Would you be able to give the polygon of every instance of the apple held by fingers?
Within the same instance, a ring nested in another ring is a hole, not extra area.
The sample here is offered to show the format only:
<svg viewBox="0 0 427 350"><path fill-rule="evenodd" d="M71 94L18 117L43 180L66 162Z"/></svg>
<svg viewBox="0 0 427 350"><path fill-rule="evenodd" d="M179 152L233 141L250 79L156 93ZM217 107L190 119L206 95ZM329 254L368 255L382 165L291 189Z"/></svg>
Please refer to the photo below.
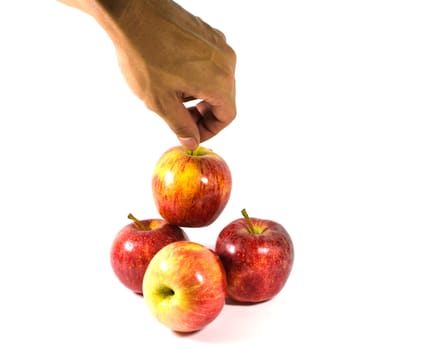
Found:
<svg viewBox="0 0 427 350"><path fill-rule="evenodd" d="M290 236L282 225L274 221L249 217L245 209L242 210L243 217L233 221L224 227L217 238L215 250L223 263L227 276L227 292L229 297L235 301L252 303L269 300L279 293L284 286L291 272L294 259L294 247Z"/></svg>
<svg viewBox="0 0 427 350"><path fill-rule="evenodd" d="M152 190L154 201L160 215L167 221L182 227L199 227L208 226L216 220L227 204L231 193L232 179L230 170L224 159L210 149L200 146L195 150L189 150L181 146L175 146L163 153L156 164L152 179Z"/></svg>
<svg viewBox="0 0 427 350"><path fill-rule="evenodd" d="M226 298L226 275L220 259L214 251L198 243L187 241L185 242L174 242L161 249L153 258L148 265L143 282L143 290L144 298L150 311L160 323L174 331L181 332L192 332L202 329L214 320L224 307Z"/></svg>
<svg viewBox="0 0 427 350"><path fill-rule="evenodd" d="M142 294L142 281L148 264L154 255L164 246L175 241L187 241L188 237L181 227L167 223L164 219L154 219L138 220L131 214L127 215L133 222L123 227L118 233L114 239L111 247L110 258L112 268L115 274L122 284L135 293Z"/></svg>

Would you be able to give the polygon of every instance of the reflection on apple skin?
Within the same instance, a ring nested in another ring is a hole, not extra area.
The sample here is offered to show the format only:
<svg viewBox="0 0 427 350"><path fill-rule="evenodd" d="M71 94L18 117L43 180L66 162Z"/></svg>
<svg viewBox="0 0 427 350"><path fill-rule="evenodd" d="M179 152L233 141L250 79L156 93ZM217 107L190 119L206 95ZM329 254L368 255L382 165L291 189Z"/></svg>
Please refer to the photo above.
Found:
<svg viewBox="0 0 427 350"><path fill-rule="evenodd" d="M280 224L271 220L251 218L250 225L245 217L233 221L223 228L217 238L215 250L221 259L227 274L228 290L228 296L238 302L259 302L271 299L281 291L287 281L292 269L294 258L294 247L290 236L284 227Z"/></svg>
<svg viewBox="0 0 427 350"><path fill-rule="evenodd" d="M214 320L224 307L227 293L226 284L226 274L220 259L214 251L200 244L188 241L172 243L160 250L153 258L147 268L143 283L144 298L152 314L164 325L172 330L180 332L192 332L202 329Z"/></svg>
<svg viewBox="0 0 427 350"><path fill-rule="evenodd" d="M223 211L229 200L232 187L232 178L230 170L225 160L211 150L201 146L197 150L189 152L181 146L175 146L163 153L156 164L152 178L152 190L154 201L160 215L168 221L182 227L202 227L207 226L214 222Z"/></svg>
<svg viewBox="0 0 427 350"><path fill-rule="evenodd" d="M133 218L137 221L126 225L118 232L113 241L110 250L110 260L112 269L119 280L125 287L138 294L142 294L142 283L144 274L149 262L156 253L164 246L175 241L182 240L188 240L188 237L184 230L178 226L170 224L162 219L155 219L137 220Z"/></svg>

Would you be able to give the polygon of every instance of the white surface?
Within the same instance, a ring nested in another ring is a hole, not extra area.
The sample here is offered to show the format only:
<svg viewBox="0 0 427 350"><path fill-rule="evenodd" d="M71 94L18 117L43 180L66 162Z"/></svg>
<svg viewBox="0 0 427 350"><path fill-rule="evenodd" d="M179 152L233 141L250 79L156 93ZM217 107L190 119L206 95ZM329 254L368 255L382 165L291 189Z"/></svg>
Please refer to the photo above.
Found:
<svg viewBox="0 0 427 350"><path fill-rule="evenodd" d="M151 199L150 174L159 154L177 142L161 119L150 113L128 90L117 67L113 47L104 32L88 17L53 1L8 1L0 12L0 228L0 349L123 349L172 346L176 349L227 348L239 349L249 345L280 344L282 349L423 349L427 347L426 257L427 211L427 127L427 27L425 1L307 1L289 2L267 1L180 1L184 6L224 32L237 53L238 118L228 129L206 144L227 159L234 177L233 194L222 216L209 228L187 231L193 240L212 246L220 229L246 208L251 215L281 221L294 239L296 258L291 276L281 294L267 303L249 307L227 305L219 317L203 331L187 336L178 336L163 327L149 315L142 299L130 293L115 279L109 264L109 246L116 232L127 223L128 211L142 218L158 216Z"/></svg>

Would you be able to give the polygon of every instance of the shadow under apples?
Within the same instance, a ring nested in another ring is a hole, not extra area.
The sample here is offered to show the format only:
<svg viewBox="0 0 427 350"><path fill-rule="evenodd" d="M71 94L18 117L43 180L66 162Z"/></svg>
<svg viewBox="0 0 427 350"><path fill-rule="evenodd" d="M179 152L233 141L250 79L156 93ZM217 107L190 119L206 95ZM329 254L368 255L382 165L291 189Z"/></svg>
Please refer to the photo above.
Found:
<svg viewBox="0 0 427 350"><path fill-rule="evenodd" d="M243 339L247 341L263 335L268 327L268 319L277 319L275 313L279 312L276 302L280 303L277 299L281 296L277 296L272 299L259 302L242 302L236 301L228 297L226 301L223 309L216 319L202 329L191 332L181 332L171 330L171 333L180 338L186 338L190 340L206 343L239 343ZM137 297L144 298L143 294L138 293L134 293Z"/></svg>
<svg viewBox="0 0 427 350"><path fill-rule="evenodd" d="M171 331L177 336L183 338L190 337L195 334L200 332L203 330L196 330L191 332L187 332Z"/></svg>
<svg viewBox="0 0 427 350"><path fill-rule="evenodd" d="M258 302L245 302L237 301L228 297L227 298L225 304L227 305L242 306L246 306L248 307L256 305L263 304L269 301L269 300L262 301Z"/></svg>
<svg viewBox="0 0 427 350"><path fill-rule="evenodd" d="M186 337L195 341L210 343L229 343L240 342L243 340L248 341L257 337L265 335L265 331L268 330L268 320L277 318L278 317L271 315L278 312L276 304L273 299L257 303L244 303L238 302L228 299L222 311L215 320L204 328L198 331L190 333L176 334L181 337Z"/></svg>
<svg viewBox="0 0 427 350"><path fill-rule="evenodd" d="M240 302L230 298L226 299L225 307L227 307L227 305L232 306L250 307L252 306L266 303L268 300L267 301L255 302ZM207 325L205 328L198 330L190 332L186 332L172 331L176 336L184 338L189 337L191 337L198 333L204 332L209 327L211 327L211 325Z"/></svg>

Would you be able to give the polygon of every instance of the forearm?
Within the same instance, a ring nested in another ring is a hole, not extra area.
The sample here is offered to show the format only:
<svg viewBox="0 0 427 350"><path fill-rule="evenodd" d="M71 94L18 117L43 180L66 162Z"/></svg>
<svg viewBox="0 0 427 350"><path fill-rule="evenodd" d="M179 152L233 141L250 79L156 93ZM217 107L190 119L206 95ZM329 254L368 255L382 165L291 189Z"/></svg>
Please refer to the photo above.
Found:
<svg viewBox="0 0 427 350"><path fill-rule="evenodd" d="M60 2L67 5L74 7L94 16L100 13L104 12L110 15L115 15L120 12L126 7L129 0L57 0Z"/></svg>
<svg viewBox="0 0 427 350"><path fill-rule="evenodd" d="M130 4L135 2L131 0L57 0L60 2L80 10L88 14L94 18L112 38L115 42L120 35L120 26L119 24L121 16Z"/></svg>

